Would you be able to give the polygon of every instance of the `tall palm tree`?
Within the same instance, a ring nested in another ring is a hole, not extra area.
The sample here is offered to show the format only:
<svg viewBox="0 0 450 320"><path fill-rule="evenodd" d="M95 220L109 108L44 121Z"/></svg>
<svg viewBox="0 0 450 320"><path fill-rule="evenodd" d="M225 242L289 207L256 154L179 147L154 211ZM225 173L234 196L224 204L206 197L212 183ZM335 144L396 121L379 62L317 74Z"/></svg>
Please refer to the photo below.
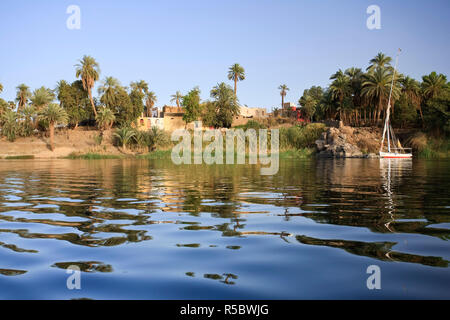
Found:
<svg viewBox="0 0 450 320"><path fill-rule="evenodd" d="M234 81L234 90L235 96L237 93L237 82L240 81L245 80L245 71L243 67L237 63L235 63L229 68L228 75L228 79Z"/></svg>
<svg viewBox="0 0 450 320"><path fill-rule="evenodd" d="M32 95L30 90L29 87L22 83L18 86L16 87L17 91L16 97L16 101L18 104L18 111L23 110L23 109L28 102L28 101L31 96Z"/></svg>
<svg viewBox="0 0 450 320"><path fill-rule="evenodd" d="M348 78L343 72L342 74L338 74L337 76L331 84L329 88L333 99L337 99L339 102L339 106L340 120L344 122L343 110L344 108L343 103L345 96L349 94L351 89L349 76Z"/></svg>
<svg viewBox="0 0 450 320"><path fill-rule="evenodd" d="M284 106L284 99L287 93L287 91L291 90L286 86L288 85L283 84L278 87L278 88L280 91L280 93L282 101L281 107L283 110Z"/></svg>
<svg viewBox="0 0 450 320"><path fill-rule="evenodd" d="M98 94L101 95L100 101L109 107L110 107L114 104L116 92L117 92L117 89L121 87L119 80L113 77L106 77L102 82L102 83L98 89ZM96 116L97 118L97 113Z"/></svg>
<svg viewBox="0 0 450 320"><path fill-rule="evenodd" d="M146 107L147 117L149 117L151 116L151 112L157 100L157 98L156 94L152 91L148 91L146 94L145 99L145 103Z"/></svg>
<svg viewBox="0 0 450 320"><path fill-rule="evenodd" d="M99 79L100 73L99 65L93 57L85 55L80 61L79 59L79 64L76 64L76 77L81 78L84 90L86 90L88 93L92 108L95 116L97 116L97 113L92 95L92 89L94 86L95 82Z"/></svg>
<svg viewBox="0 0 450 320"><path fill-rule="evenodd" d="M392 80L393 75L390 69L385 68L381 67L377 67L374 71L369 73L365 75L362 86L362 95L369 99L371 101L375 101L378 105L376 110L374 110L374 121L377 122L380 120L380 116L384 106L387 104ZM391 106L393 105L395 100L399 97L400 91L399 82L395 82L392 91Z"/></svg>
<svg viewBox="0 0 450 320"><path fill-rule="evenodd" d="M342 71L342 69L339 69L339 70L330 76L330 80L333 80L337 78L345 75L345 73L346 72Z"/></svg>
<svg viewBox="0 0 450 320"><path fill-rule="evenodd" d="M35 108L37 112L39 112L50 104L55 98L53 91L47 88L43 87L42 87L35 90L34 90L32 95L30 98L32 104Z"/></svg>
<svg viewBox="0 0 450 320"><path fill-rule="evenodd" d="M0 82L0 94L3 90L3 86Z"/></svg>
<svg viewBox="0 0 450 320"><path fill-rule="evenodd" d="M178 108L179 106L180 108L180 101L183 96L180 91L177 91L175 94L171 95L171 99L170 102L176 102Z"/></svg>
<svg viewBox="0 0 450 320"><path fill-rule="evenodd" d="M148 84L143 80L142 80L135 82L131 82L130 86L132 89L136 89L138 90L142 93L147 93L149 88L148 89Z"/></svg>
<svg viewBox="0 0 450 320"><path fill-rule="evenodd" d="M54 151L54 135L55 125L60 124L67 124L68 120L68 116L65 110L57 104L51 103L39 113L40 119L47 121L49 125L50 139L50 147L51 151Z"/></svg>
<svg viewBox="0 0 450 320"><path fill-rule="evenodd" d="M405 95L411 104L413 104L419 112L423 124L423 115L421 105L421 90L419 82L412 78L408 76L406 76L401 80L402 90L402 91Z"/></svg>
<svg viewBox="0 0 450 320"><path fill-rule="evenodd" d="M422 86L423 93L425 98L429 99L438 96L447 85L447 80L445 75L441 74L438 75L437 73L433 71L433 72L428 75L426 75L422 77L423 81L421 86Z"/></svg>
<svg viewBox="0 0 450 320"><path fill-rule="evenodd" d="M373 72L377 67L384 68L388 68L388 69L392 68L390 64L392 62L392 58L388 56L381 52L379 52L375 57L370 60L370 64L368 68L366 70L370 72Z"/></svg>

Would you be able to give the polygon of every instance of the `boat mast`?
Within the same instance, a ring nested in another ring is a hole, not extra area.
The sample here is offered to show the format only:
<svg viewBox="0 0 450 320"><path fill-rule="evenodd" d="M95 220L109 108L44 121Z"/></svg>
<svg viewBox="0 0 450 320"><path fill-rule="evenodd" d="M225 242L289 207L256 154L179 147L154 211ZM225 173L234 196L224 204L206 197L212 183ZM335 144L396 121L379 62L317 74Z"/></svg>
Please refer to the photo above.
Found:
<svg viewBox="0 0 450 320"><path fill-rule="evenodd" d="M391 101L393 86L395 78L399 55L401 51L400 47L397 53L395 65L392 79L391 84L388 101L388 106L387 108L385 122L383 132L382 140L380 148L380 152L382 151L386 134L387 134L388 150L389 153L391 151L390 146L390 136L389 131L386 126L390 125L389 123L390 113Z"/></svg>

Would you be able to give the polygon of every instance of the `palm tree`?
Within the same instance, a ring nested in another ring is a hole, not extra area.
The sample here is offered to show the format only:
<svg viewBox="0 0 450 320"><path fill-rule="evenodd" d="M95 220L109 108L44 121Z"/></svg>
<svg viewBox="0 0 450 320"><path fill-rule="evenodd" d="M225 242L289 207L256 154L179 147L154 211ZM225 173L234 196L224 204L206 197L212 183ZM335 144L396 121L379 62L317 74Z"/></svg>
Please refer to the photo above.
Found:
<svg viewBox="0 0 450 320"><path fill-rule="evenodd" d="M350 79L344 74L342 73L337 75L335 79L331 84L329 88L333 99L337 99L339 102L339 106L340 120L344 122L344 117L343 110L344 108L343 103L345 96L349 94L351 89L350 84Z"/></svg>
<svg viewBox="0 0 450 320"><path fill-rule="evenodd" d="M237 63L235 63L229 68L228 77L229 80L233 80L234 82L234 92L236 96L237 90L237 82L243 80L245 80L245 71L243 67Z"/></svg>
<svg viewBox="0 0 450 320"><path fill-rule="evenodd" d="M54 151L54 135L55 125L60 124L67 124L68 120L68 116L65 110L56 103L51 103L44 109L39 113L39 117L44 121L48 122L50 135L50 147L51 151Z"/></svg>
<svg viewBox="0 0 450 320"><path fill-rule="evenodd" d="M375 70L365 75L362 86L362 95L365 96L368 100L377 102L378 106L376 110L374 110L374 121L377 122L380 120L381 111L383 110L383 106L387 103L388 99L393 75L390 69L385 68L381 67L376 67ZM391 106L393 105L395 100L399 97L400 89L397 82L393 85L392 91Z"/></svg>
<svg viewBox="0 0 450 320"><path fill-rule="evenodd" d="M419 82L412 78L408 76L406 76L401 80L402 90L402 91L405 95L411 104L413 104L419 112L423 124L423 115L421 105L421 91Z"/></svg>
<svg viewBox="0 0 450 320"><path fill-rule="evenodd" d="M103 130L111 128L115 120L115 116L114 113L108 108L104 107L102 108L101 108L97 115L96 120L97 123L103 135Z"/></svg>
<svg viewBox="0 0 450 320"><path fill-rule="evenodd" d="M35 90L30 98L32 104L35 108L37 112L41 111L44 108L49 104L55 99L55 96L52 90L49 89L44 87Z"/></svg>
<svg viewBox="0 0 450 320"><path fill-rule="evenodd" d="M345 70L345 75L349 77L353 106L353 114L354 112L355 123L359 124L361 120L362 108L362 99L361 95L362 83L363 71L359 68L352 67Z"/></svg>
<svg viewBox="0 0 450 320"><path fill-rule="evenodd" d="M386 68L390 69L392 68L390 64L392 60L392 58L380 52L375 57L370 60L370 64L368 68L366 69L367 71L372 72L378 67L382 68Z"/></svg>
<svg viewBox="0 0 450 320"><path fill-rule="evenodd" d="M438 75L437 73L433 71L433 72L428 75L426 75L422 77L423 81L421 86L422 86L423 93L425 98L429 99L434 98L439 95L442 91L447 85L447 83L446 85L447 80L445 75L441 74Z"/></svg>
<svg viewBox="0 0 450 320"><path fill-rule="evenodd" d="M126 147L127 145L135 135L136 134L134 130L130 128L126 127L122 127L122 128L117 129L114 135L118 140L118 141L121 145L124 151L126 151Z"/></svg>
<svg viewBox="0 0 450 320"><path fill-rule="evenodd" d="M17 129L17 113L11 110L6 110L6 111L2 116L0 120L0 122L2 125L2 135L6 136L9 141L12 142L16 139Z"/></svg>
<svg viewBox="0 0 450 320"><path fill-rule="evenodd" d="M287 93L288 90L289 92L289 87L288 89L287 85L283 84L278 87L278 88L280 91L281 98L282 100L281 108L283 109L284 107L284 99Z"/></svg>
<svg viewBox="0 0 450 320"><path fill-rule="evenodd" d="M26 104L27 104L29 99L31 96L31 91L28 89L30 88L23 83L16 87L17 91L16 97L16 101L18 104L18 110L22 110Z"/></svg>
<svg viewBox="0 0 450 320"><path fill-rule="evenodd" d="M330 80L332 80L337 79L337 78L345 75L345 72L341 70L343 69L339 69L338 71L330 76Z"/></svg>
<svg viewBox="0 0 450 320"><path fill-rule="evenodd" d="M142 93L147 93L148 91L148 84L143 80L142 80L135 82L131 82L130 86L132 89L136 89L140 91Z"/></svg>
<svg viewBox="0 0 450 320"><path fill-rule="evenodd" d="M172 103L176 101L177 107L180 107L180 101L183 96L180 91L177 91L175 94L171 95L172 100L171 98L170 102L172 102Z"/></svg>
<svg viewBox="0 0 450 320"><path fill-rule="evenodd" d="M0 82L0 94L3 90L3 86Z"/></svg>
<svg viewBox="0 0 450 320"><path fill-rule="evenodd" d="M152 91L148 91L146 94L145 101L147 116L148 117L152 116L151 115L151 112L157 100L157 98L156 94Z"/></svg>
<svg viewBox="0 0 450 320"><path fill-rule="evenodd" d="M113 105L115 101L115 97L117 89L121 87L120 83L116 78L112 77L106 77L103 81L101 85L98 89L98 94L101 95L100 101L109 107Z"/></svg>
<svg viewBox="0 0 450 320"><path fill-rule="evenodd" d="M100 72L99 65L93 57L87 56L85 55L80 61L79 59L79 64L75 65L76 67L76 77L81 78L84 90L86 90L88 93L92 108L95 116L97 116L97 113L92 95L92 89L95 83L99 78Z"/></svg>

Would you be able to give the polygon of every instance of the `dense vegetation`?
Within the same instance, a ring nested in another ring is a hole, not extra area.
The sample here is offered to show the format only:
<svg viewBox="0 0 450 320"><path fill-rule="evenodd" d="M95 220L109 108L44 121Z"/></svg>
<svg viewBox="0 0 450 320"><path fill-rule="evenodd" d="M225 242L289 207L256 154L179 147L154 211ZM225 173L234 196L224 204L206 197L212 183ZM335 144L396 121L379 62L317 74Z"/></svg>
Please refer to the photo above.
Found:
<svg viewBox="0 0 450 320"><path fill-rule="evenodd" d="M348 125L357 126L380 125L383 120L387 107L391 84L393 80L393 87L391 100L392 114L392 121L394 126L403 128L410 127L422 128L435 136L448 136L450 132L450 86L445 75L434 72L423 76L421 82L401 73L397 72L394 79L394 69L392 65L392 58L379 52L371 61L365 72L360 68L352 67L344 71L340 69L330 77L331 82L327 89L319 86L314 86L304 91L298 102L306 118L316 121L331 119L336 120L341 120ZM276 109L275 113L287 113L291 110ZM282 98L287 88L280 86Z"/></svg>

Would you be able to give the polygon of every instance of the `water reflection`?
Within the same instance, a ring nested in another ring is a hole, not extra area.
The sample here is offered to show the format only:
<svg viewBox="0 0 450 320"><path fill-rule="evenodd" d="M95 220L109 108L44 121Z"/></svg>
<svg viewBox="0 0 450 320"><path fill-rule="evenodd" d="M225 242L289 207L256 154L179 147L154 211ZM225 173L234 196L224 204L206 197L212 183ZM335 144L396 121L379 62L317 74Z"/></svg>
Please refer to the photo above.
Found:
<svg viewBox="0 0 450 320"><path fill-rule="evenodd" d="M192 262L188 254L203 255L214 250L228 257L222 269L205 272L185 269L181 271L195 282L200 278L217 280L222 284L235 284L239 276L235 266L250 253L246 249L250 247L270 264L265 245L274 250L292 250L303 245L313 248L319 246L342 250L352 255L390 262L404 262L435 267L448 267L449 212L450 202L448 197L450 162L371 160L283 161L276 176L261 176L257 166L176 166L164 161L111 160L87 161L64 160L44 161L0 161L0 240L0 247L11 252L0 260L0 275L18 275L33 271L32 263L29 270L22 270L18 261L28 254L48 258L48 267L63 269L75 264L84 272L115 273L116 266L124 263L119 248L140 248L171 251L184 255L175 260L178 268L183 268L183 262ZM65 248L64 258L52 256L48 249L57 243L59 248ZM264 240L264 245L255 246L245 239ZM77 248L92 248L79 259ZM164 273L165 265L152 266ZM77 258L71 259L71 251ZM288 278L293 275L280 275Z"/></svg>

